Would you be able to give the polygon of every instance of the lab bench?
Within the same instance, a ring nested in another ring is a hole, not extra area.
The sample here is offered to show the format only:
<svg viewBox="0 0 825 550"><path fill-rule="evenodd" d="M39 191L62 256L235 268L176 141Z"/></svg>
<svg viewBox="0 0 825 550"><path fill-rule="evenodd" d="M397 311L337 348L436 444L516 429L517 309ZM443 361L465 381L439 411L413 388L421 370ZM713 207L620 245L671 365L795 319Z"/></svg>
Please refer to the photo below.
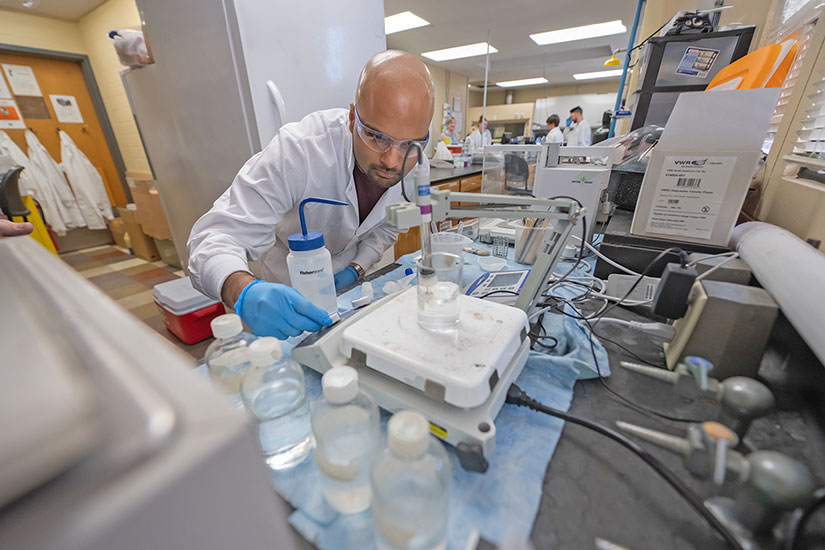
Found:
<svg viewBox="0 0 825 550"><path fill-rule="evenodd" d="M686 549L720 550L726 547L706 523L675 491L636 456L600 435L568 423L544 475L541 500L530 538L538 550L557 548L597 548L596 537L632 550ZM777 409L753 423L745 440L756 449L778 450L809 466L819 486L825 480L825 371L785 318L779 316L759 372L760 379L771 388L777 399ZM661 346L648 337L614 325L606 325L598 329L610 360L611 376L605 380L613 390L645 407L679 417L713 418L719 406L706 397L687 404L667 384L622 369L618 362L643 360L662 365L664 358ZM655 418L633 410L609 393L598 379L577 381L569 413L614 429L617 419L677 435L683 434L684 424ZM671 469L703 499L716 495L733 496L736 486L726 482L721 491L711 482L694 479L675 454L641 441L644 448ZM822 538L825 531L825 514L818 514L809 525L809 532ZM610 316L630 320L645 320L638 312L615 307ZM372 279L395 269L399 264L393 264L368 277ZM482 540L475 549L486 550L496 548ZM632 356L613 342L631 350L638 358ZM302 548L314 548L301 539ZM778 548L767 544L766 550Z"/></svg>

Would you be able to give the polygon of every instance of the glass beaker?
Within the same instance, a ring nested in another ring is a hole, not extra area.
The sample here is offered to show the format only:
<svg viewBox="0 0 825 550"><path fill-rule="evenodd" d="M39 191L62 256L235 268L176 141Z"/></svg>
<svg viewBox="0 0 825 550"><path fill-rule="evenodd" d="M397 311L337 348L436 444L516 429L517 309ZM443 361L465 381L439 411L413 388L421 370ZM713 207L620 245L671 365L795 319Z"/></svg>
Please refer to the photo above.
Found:
<svg viewBox="0 0 825 550"><path fill-rule="evenodd" d="M416 260L416 264L418 280L417 291L417 301L418 305L417 316L418 323L422 328L433 331L446 331L456 329L459 322L460 305L459 298L461 291L463 258L457 255L441 252L435 252L430 255L430 265L425 264L422 257Z"/></svg>

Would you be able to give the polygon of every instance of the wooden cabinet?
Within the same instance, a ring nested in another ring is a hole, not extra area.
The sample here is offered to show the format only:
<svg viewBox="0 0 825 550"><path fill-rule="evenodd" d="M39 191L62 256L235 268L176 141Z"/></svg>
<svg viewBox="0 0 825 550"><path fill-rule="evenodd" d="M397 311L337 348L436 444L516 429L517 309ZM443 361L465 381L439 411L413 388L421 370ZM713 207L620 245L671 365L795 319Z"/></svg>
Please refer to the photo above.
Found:
<svg viewBox="0 0 825 550"><path fill-rule="evenodd" d="M481 189L481 174L466 177L439 183L432 186L433 189L448 189L453 192L470 192L479 193ZM398 240L394 248L396 259L406 254L420 250L420 231L418 227L414 227L403 233L399 233Z"/></svg>

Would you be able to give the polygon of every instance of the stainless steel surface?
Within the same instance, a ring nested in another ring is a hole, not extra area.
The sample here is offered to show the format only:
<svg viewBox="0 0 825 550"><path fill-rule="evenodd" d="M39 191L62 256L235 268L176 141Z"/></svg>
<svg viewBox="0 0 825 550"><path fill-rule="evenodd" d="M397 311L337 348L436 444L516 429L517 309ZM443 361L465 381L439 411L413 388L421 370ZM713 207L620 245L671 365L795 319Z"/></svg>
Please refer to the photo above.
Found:
<svg viewBox="0 0 825 550"><path fill-rule="evenodd" d="M282 123L297 121L314 110L348 106L354 95L356 80L366 58L384 49L383 8L378 0L361 1L356 7L332 0L300 4L258 0L137 0L155 63L143 68L123 72L122 79L151 165L178 255L185 266L188 259L186 245L192 225L230 185L238 171L249 158L266 146ZM283 121L270 97L268 80L282 93L286 112Z"/></svg>
<svg viewBox="0 0 825 550"><path fill-rule="evenodd" d="M100 427L96 441L57 476L4 506L0 519L0 548L36 550L142 550L146 548L174 548L180 550L216 550L232 547L255 548L292 548L286 519L287 511L273 490L247 419L191 371L193 366L184 355L33 240L21 237L0 240L1 296L7 311L19 314L1 326L0 347L7 356L19 345L34 345L36 350L56 350L50 357L33 353L31 358L49 360L52 367L65 369L78 379L87 379L93 388L96 422ZM14 460L31 461L60 452L54 446L60 435L42 437L36 450ZM3 418L5 429L23 429L37 418L38 410L13 418ZM48 383L35 388L5 385L0 389L0 402L4 392L21 392L25 396L48 389ZM26 366L22 359L11 366L18 369Z"/></svg>

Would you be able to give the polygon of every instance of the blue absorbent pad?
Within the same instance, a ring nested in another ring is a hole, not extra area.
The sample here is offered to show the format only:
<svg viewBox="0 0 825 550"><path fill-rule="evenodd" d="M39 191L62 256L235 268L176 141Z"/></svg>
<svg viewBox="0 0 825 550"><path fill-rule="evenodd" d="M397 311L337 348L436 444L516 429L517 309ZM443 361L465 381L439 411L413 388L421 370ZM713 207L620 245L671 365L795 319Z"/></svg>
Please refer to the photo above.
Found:
<svg viewBox="0 0 825 550"><path fill-rule="evenodd" d="M462 550L474 530L493 544L500 544L504 537L529 537L540 502L545 471L561 435L563 421L525 409L505 404L496 419L496 448L489 460L489 470L484 474L467 472L462 469L451 446L446 446L452 462L452 485L450 490L448 550ZM329 507L322 496L320 473L311 457L290 470L272 473L272 481L277 491L296 509L289 522L308 540L322 550L375 549L371 511L355 515L341 515ZM551 407L565 411L569 409L574 381L596 375L588 336L585 327L575 319L555 314L545 314L544 322L545 333L558 339L556 349L549 353L531 352L517 383L532 397ZM384 282L402 279L406 268L414 268L414 254L399 258L400 267L372 281L376 299L382 297ZM312 404L321 397L320 374L304 367L308 399ZM473 255L464 252L463 280L466 286L483 273ZM339 308L344 311L351 309L352 300L362 295L358 286L339 297ZM609 374L607 354L601 344L595 341L596 353L603 375ZM303 338L297 337L283 343L283 351L287 353ZM525 269L510 258L506 270ZM556 271L563 275L572 264L563 261ZM382 434L386 433L387 413L382 411ZM202 365L198 370L206 378L206 369ZM477 242L473 247L486 248Z"/></svg>

